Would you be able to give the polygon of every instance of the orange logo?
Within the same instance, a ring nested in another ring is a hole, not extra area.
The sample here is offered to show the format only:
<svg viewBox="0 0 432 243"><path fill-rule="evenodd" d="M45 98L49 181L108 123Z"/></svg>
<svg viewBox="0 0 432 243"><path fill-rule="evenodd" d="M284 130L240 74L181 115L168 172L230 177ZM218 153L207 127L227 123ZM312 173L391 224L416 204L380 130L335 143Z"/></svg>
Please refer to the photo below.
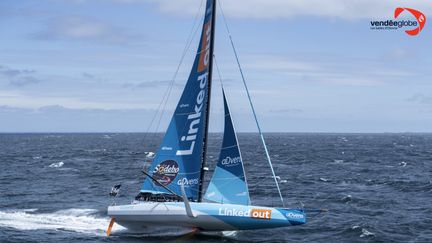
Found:
<svg viewBox="0 0 432 243"><path fill-rule="evenodd" d="M209 47L210 49L211 31L211 21L207 22L204 27L204 31L202 37L202 41L201 45L199 61L198 68L198 72L202 72L203 71L208 67L210 58L209 56L210 54Z"/></svg>
<svg viewBox="0 0 432 243"><path fill-rule="evenodd" d="M419 25L417 28L409 30L405 30L405 32L409 35L414 36L420 33L420 32L423 28L426 22L426 16L422 13L420 11L409 8L403 8L399 7L395 9L394 16L395 20L403 11L407 10L409 12L416 18Z"/></svg>
<svg viewBox="0 0 432 243"><path fill-rule="evenodd" d="M251 212L251 218L261 219L265 219L270 220L271 218L271 210L263 209L252 209Z"/></svg>

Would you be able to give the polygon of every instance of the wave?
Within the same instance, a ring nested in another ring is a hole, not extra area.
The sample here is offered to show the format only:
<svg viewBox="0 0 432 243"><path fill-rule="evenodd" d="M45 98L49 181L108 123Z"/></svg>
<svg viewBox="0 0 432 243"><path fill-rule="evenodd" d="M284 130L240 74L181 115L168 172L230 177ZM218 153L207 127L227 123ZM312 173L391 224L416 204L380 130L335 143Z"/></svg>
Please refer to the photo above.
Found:
<svg viewBox="0 0 432 243"><path fill-rule="evenodd" d="M70 209L62 210L51 213L37 213L37 209L21 209L19 210L10 210L0 211L0 227L7 227L22 230L59 230L72 231L82 233L101 235L105 235L109 222L109 218L96 217L97 210L93 209ZM113 232L116 231L124 230L125 228L114 223Z"/></svg>
<svg viewBox="0 0 432 243"><path fill-rule="evenodd" d="M362 234L360 235L361 239L362 237L375 236L375 234L363 228L362 230Z"/></svg>
<svg viewBox="0 0 432 243"><path fill-rule="evenodd" d="M65 163L61 161L59 162L50 164L49 167L52 168L59 168L63 166L64 164Z"/></svg>
<svg viewBox="0 0 432 243"><path fill-rule="evenodd" d="M362 226L356 225L354 226L350 229L357 230L361 230L361 235L359 235L360 238L367 237L374 237L375 235L375 234L371 232L366 229L361 227Z"/></svg>

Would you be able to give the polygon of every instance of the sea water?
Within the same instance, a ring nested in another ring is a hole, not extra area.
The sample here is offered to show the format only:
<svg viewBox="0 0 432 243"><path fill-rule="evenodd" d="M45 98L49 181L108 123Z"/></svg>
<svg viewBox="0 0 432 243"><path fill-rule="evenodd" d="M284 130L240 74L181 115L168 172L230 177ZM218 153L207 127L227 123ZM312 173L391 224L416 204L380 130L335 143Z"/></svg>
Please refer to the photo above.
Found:
<svg viewBox="0 0 432 243"><path fill-rule="evenodd" d="M285 228L249 231L215 235L155 228L146 234L131 233L119 225L114 226L112 235L108 240L104 234L110 220L106 215L107 206L114 202L108 195L113 185L122 184L120 195L114 200L118 204L129 204L139 190L145 176L140 172L148 163L147 152L155 152L163 134L0 134L0 242L108 242L182 241L211 242L251 241L296 242L432 242L432 134L298 134L274 133L265 135L286 206L294 208L302 207L310 211L307 224ZM239 140L253 205L281 206L259 137L255 134L239 134ZM216 162L221 144L221 134L210 134L207 166L210 168L205 177L208 182Z"/></svg>

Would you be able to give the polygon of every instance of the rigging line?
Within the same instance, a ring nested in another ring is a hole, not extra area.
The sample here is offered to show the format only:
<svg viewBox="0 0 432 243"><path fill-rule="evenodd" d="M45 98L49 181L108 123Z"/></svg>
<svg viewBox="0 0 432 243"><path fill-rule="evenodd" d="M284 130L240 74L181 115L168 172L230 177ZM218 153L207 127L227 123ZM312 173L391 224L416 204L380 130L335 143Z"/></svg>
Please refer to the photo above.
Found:
<svg viewBox="0 0 432 243"><path fill-rule="evenodd" d="M166 99L162 110L161 115L157 124L157 126L155 130L157 132L161 123L162 118L164 114L166 105L168 101L168 97L170 96L172 88L173 88L174 84L174 82L172 82L172 85L170 87L170 91L169 91L167 99ZM183 62L183 60L187 52L188 49L189 51L190 46L192 43L193 38L191 38L187 48L183 54L182 59L181 57L181 62ZM193 36L196 36L196 34L199 28L199 25L198 25L195 30ZM180 63L177 69L176 73L177 75L178 69L179 69L181 64ZM186 128L186 124L183 128L184 129Z"/></svg>
<svg viewBox="0 0 432 243"><path fill-rule="evenodd" d="M174 85L175 80L179 71L181 65L187 52L188 51L196 33L199 28L199 23L197 26L199 16L203 5L204 0L201 0L201 2L198 10L196 15L195 16L193 25L190 31L182 54L179 63L166 91L165 92L161 101L159 104L155 114L152 119L150 124L144 136L144 140L145 140L155 120L159 113L160 111L160 116L159 121L156 127L155 132L159 129L160 121L163 116L167 101ZM163 108L161 109L162 104L163 104Z"/></svg>
<svg viewBox="0 0 432 243"><path fill-rule="evenodd" d="M187 52L188 51L197 32L199 28L199 23L197 26L198 21L198 17L201 10L203 4L203 0L202 0L199 8L195 17L193 26L189 35L188 39L189 39L185 47L179 63L178 65L175 73L170 84L168 94L165 100L163 107L161 111L161 116L160 114L159 120L156 127L155 132L158 130L162 119L163 118L167 102L172 90L173 86L181 65Z"/></svg>
<svg viewBox="0 0 432 243"><path fill-rule="evenodd" d="M249 91L239 60L232 38L222 7L221 1L218 1L221 12L230 41L236 60L241 76L247 95L251 109L253 113L256 124L262 141L268 162L278 191L283 207L285 207L285 204L280 189L279 184L276 178L276 177L271 160L265 141L263 134L260 127L254 107L251 99Z"/></svg>
<svg viewBox="0 0 432 243"><path fill-rule="evenodd" d="M213 54L213 58L215 62L215 64L217 71L219 79L220 84L223 89L224 87L221 74L220 71L216 58L215 54L214 56Z"/></svg>
<svg viewBox="0 0 432 243"><path fill-rule="evenodd" d="M193 40L193 37L192 37L186 47L181 58L179 65L178 65L170 86L169 90L168 95L165 100L163 107L161 111L161 114L158 121L157 126L155 131L157 132L161 123L162 118L163 118L166 106L173 87L174 87L174 83L179 70L182 63L187 52L188 51ZM195 36L198 30L199 25L198 25L193 33L193 35L191 36Z"/></svg>

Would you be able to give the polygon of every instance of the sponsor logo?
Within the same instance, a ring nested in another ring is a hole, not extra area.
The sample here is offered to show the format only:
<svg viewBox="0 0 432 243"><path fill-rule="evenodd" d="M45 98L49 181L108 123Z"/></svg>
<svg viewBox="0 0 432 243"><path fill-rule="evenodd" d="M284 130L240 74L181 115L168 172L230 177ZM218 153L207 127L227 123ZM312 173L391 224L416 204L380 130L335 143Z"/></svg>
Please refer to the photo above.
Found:
<svg viewBox="0 0 432 243"><path fill-rule="evenodd" d="M401 8L399 7L395 9L394 16L395 19L398 18L401 13L406 10L407 11L413 15L416 19L418 23L419 26L416 28L409 30L405 30L406 33L413 36L419 34L420 32L423 28L426 22L426 18L424 14L417 10L416 10L409 8Z"/></svg>
<svg viewBox="0 0 432 243"><path fill-rule="evenodd" d="M181 186L182 184L186 187L193 186L193 185L197 185L199 181L198 178L195 178L189 179L185 177L183 178L182 178L177 181L177 185Z"/></svg>
<svg viewBox="0 0 432 243"><path fill-rule="evenodd" d="M157 182L165 186L169 185L175 178L179 172L179 168L177 162L173 160L167 160L162 162L156 166L153 172L153 177L155 178Z"/></svg>
<svg viewBox="0 0 432 243"><path fill-rule="evenodd" d="M186 135L185 135L180 138L181 142L183 142L181 148L185 147L188 149L177 150L175 154L181 156L193 154L194 147L200 126L201 118L201 113L203 106L206 93L206 87L208 75L208 68L210 60L211 25L211 20L204 25L199 56L197 71L198 73L205 72L198 76L197 80L199 83L200 90L196 98L196 103L192 112L187 118L189 123L189 128Z"/></svg>
<svg viewBox="0 0 432 243"><path fill-rule="evenodd" d="M286 212L286 217L290 218L299 219L303 219L304 217L304 215L302 214L290 212L288 212L287 214Z"/></svg>
<svg viewBox="0 0 432 243"><path fill-rule="evenodd" d="M251 216L252 218L261 219L267 219L267 220L271 219L271 210L263 209L252 209L251 212Z"/></svg>
<svg viewBox="0 0 432 243"><path fill-rule="evenodd" d="M245 210L239 210L234 208L228 209L230 208L219 208L218 214L222 216L229 216L246 217L250 217L256 219L265 219L270 220L271 218L271 210L267 209L256 209L256 208Z"/></svg>
<svg viewBox="0 0 432 243"><path fill-rule="evenodd" d="M196 104L193 113L188 115L187 119L191 121L190 122L188 132L186 136L182 136L180 140L183 142L187 142L188 149L182 150L177 150L175 155L192 155L197 136L198 131L200 127L201 115L201 111L203 107L204 103L203 103L206 91L205 89L207 82L208 72L206 72L198 77L198 80L200 89L201 89L196 98Z"/></svg>
<svg viewBox="0 0 432 243"><path fill-rule="evenodd" d="M414 36L419 34L424 27L426 22L426 16L421 12L417 10L409 8L405 8L397 7L394 12L394 19L398 19L403 12L406 11L416 18L413 20L405 19L407 20L394 20L390 19L386 20L380 20L370 21L370 28L374 30L396 30L407 27L415 27L404 31L409 35Z"/></svg>
<svg viewBox="0 0 432 243"><path fill-rule="evenodd" d="M204 25L203 31L203 35L201 45L199 61L198 66L198 72L202 72L203 71L208 67L210 59L210 51L211 31L211 20Z"/></svg>
<svg viewBox="0 0 432 243"><path fill-rule="evenodd" d="M237 165L241 162L241 158L239 156L234 158L232 158L228 156L226 158L221 161L222 165L230 166Z"/></svg>

